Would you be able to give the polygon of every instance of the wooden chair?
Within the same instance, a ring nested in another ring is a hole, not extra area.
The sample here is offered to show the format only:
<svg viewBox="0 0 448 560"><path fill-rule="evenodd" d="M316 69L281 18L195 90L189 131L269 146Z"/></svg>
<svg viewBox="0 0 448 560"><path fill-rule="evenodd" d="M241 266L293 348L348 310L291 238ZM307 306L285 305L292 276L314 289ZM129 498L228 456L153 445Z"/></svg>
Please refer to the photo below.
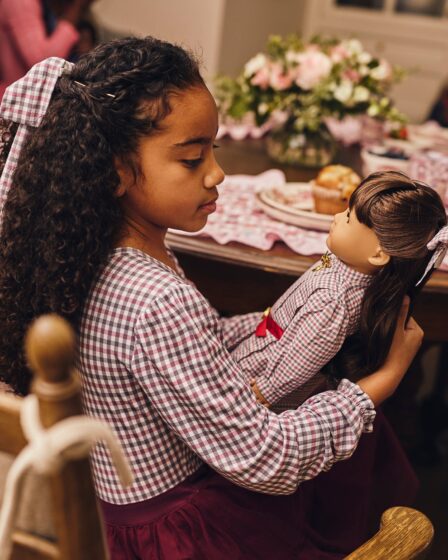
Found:
<svg viewBox="0 0 448 560"><path fill-rule="evenodd" d="M433 539L434 531L431 521L422 513L414 509L405 507L394 507L385 511L382 516L380 529L377 534L348 556L345 560L406 560L426 558Z"/></svg>
<svg viewBox="0 0 448 560"><path fill-rule="evenodd" d="M15 529L12 536L13 543L12 560L103 560L108 558L101 518L98 512L88 459L68 462L59 474L48 477L52 503L48 504L54 527L55 539L50 540L24 530ZM26 342L27 358L36 376L31 389L39 399L41 421L45 428L52 426L62 419L81 413L81 406L78 381L73 371L74 339L72 331L63 320L55 316L46 316L38 320L31 329ZM383 515L380 530L375 536L347 557L348 560L406 560L423 557L433 539L433 524L421 513L410 508L398 507L386 511ZM0 394L0 450L16 456L27 443L20 425L19 414L22 399L10 395Z"/></svg>
<svg viewBox="0 0 448 560"><path fill-rule="evenodd" d="M102 524L95 496L88 457L67 462L60 472L48 477L50 503L33 505L47 511L53 523L55 536L54 542L23 530L13 530L11 560L91 560L104 560L108 558ZM80 385L73 368L75 341L73 333L65 321L55 316L47 316L39 319L30 330L26 342L27 358L35 375L31 391L38 397L41 423L45 429L68 417L81 414ZM16 456L27 443L20 424L20 408L22 399L3 393L0 397L0 450Z"/></svg>

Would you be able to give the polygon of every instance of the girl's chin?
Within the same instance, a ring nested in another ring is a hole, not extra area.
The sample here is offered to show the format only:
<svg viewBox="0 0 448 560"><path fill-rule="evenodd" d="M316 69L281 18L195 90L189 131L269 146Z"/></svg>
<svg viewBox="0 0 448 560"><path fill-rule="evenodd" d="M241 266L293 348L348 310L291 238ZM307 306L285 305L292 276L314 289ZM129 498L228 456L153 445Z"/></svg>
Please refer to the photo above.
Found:
<svg viewBox="0 0 448 560"><path fill-rule="evenodd" d="M207 217L204 218L200 220L196 220L192 223L187 224L180 226L176 228L170 228L173 229L178 229L179 231L183 231L187 233L196 233L203 229L207 223Z"/></svg>

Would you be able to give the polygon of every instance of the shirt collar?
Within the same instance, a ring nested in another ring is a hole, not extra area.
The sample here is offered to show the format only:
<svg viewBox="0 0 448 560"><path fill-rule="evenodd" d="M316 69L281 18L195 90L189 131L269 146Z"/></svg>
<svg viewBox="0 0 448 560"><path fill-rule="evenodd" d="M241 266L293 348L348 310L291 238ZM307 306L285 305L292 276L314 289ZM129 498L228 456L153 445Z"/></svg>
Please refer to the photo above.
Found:
<svg viewBox="0 0 448 560"><path fill-rule="evenodd" d="M367 286L372 280L373 276L368 274L357 271L350 267L333 254L331 252L329 256L331 260L331 267L335 273L336 273L350 284L354 284L362 286Z"/></svg>

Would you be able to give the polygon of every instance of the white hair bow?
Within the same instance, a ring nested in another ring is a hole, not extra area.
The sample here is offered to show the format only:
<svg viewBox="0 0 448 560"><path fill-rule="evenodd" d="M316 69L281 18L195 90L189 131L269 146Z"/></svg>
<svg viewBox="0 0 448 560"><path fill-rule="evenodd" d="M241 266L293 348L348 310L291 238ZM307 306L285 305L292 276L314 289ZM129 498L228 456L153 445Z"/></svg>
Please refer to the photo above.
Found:
<svg viewBox="0 0 448 560"><path fill-rule="evenodd" d="M34 65L25 76L16 81L7 88L0 105L0 117L8 121L12 121L19 124L18 129L15 136L6 162L0 178L0 214L6 200L23 146L25 145L30 127L39 127L48 108L56 83L61 75L72 71L73 64L57 57L50 57Z"/></svg>
<svg viewBox="0 0 448 560"><path fill-rule="evenodd" d="M448 248L448 226L444 226L443 228L439 230L437 234L428 242L427 247L430 251L434 250L434 253L431 258L427 266L423 275L417 283L416 286L418 286L425 278L430 271L434 268L438 268L441 264L447 252Z"/></svg>

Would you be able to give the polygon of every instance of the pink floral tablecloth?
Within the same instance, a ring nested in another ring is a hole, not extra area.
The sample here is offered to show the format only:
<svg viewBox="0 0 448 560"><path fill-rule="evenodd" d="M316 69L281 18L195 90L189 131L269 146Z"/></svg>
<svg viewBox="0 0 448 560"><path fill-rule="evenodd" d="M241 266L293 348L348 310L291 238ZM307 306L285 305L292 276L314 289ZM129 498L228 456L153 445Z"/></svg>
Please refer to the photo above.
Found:
<svg viewBox="0 0 448 560"><path fill-rule="evenodd" d="M234 241L262 250L270 250L276 241L282 241L293 251L302 255L320 255L327 250L325 242L328 234L298 227L278 221L268 216L257 206L255 193L263 188L283 185L286 181L284 173L279 170L273 169L256 176L244 175L228 175L219 188L220 195L216 212L210 216L207 225L200 231L192 234L176 230L172 230L177 234L192 236L210 237L220 244L225 244ZM448 271L448 256L443 263L442 268Z"/></svg>

